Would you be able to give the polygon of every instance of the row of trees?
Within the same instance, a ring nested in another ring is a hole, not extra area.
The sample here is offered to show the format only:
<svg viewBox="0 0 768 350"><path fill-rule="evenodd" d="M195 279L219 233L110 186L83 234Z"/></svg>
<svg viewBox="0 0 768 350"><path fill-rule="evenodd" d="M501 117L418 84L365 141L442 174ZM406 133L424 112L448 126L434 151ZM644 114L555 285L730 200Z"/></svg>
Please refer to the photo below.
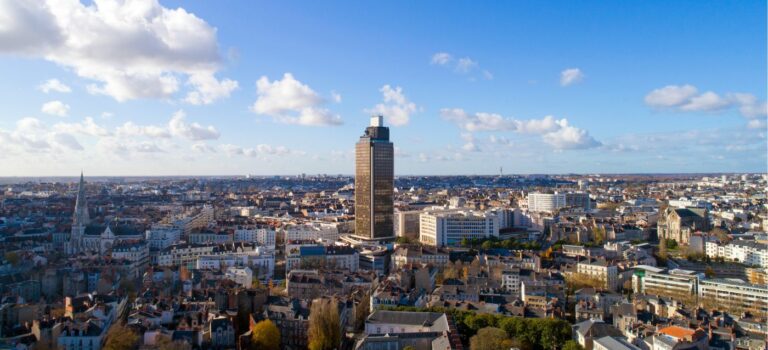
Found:
<svg viewBox="0 0 768 350"><path fill-rule="evenodd" d="M509 350L510 345L526 350L562 349L571 338L571 324L561 319L512 317L492 314L478 314L474 312L438 307L426 308L404 307L397 307L392 310L409 311L443 312L451 316L455 323L464 343L469 344L471 349L500 349L497 345ZM483 340L488 338L497 339L492 341L493 347ZM503 331L504 335L495 330L494 328ZM492 328L491 330L480 331L487 328Z"/></svg>
<svg viewBox="0 0 768 350"><path fill-rule="evenodd" d="M494 237L486 239L472 238L473 239L464 238L460 241L461 246L469 248L481 248L486 250L498 248L509 249L537 250L541 249L541 244L537 242L521 242L512 238L505 240L500 240Z"/></svg>
<svg viewBox="0 0 768 350"><path fill-rule="evenodd" d="M477 334L470 339L470 350L506 350L515 347L522 347L519 340L510 338L508 334L505 330L495 327L487 327L479 330ZM559 348L563 350L585 350L578 343L573 340L568 340Z"/></svg>

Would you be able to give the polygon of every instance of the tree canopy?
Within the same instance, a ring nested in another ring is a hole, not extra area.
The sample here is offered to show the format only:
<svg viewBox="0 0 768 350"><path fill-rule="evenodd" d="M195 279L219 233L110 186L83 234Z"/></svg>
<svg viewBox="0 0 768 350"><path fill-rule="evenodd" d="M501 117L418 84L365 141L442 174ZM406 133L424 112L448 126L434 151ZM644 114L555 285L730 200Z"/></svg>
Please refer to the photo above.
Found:
<svg viewBox="0 0 768 350"><path fill-rule="evenodd" d="M322 298L313 301L310 308L309 325L309 344L308 346L310 350L331 350L339 347L341 337L340 318L337 299L332 298L330 299Z"/></svg>
<svg viewBox="0 0 768 350"><path fill-rule="evenodd" d="M279 330L275 324L270 320L267 319L256 323L251 330L252 333L251 338L251 349L256 350L256 349L263 350L280 350L280 343L281 335Z"/></svg>

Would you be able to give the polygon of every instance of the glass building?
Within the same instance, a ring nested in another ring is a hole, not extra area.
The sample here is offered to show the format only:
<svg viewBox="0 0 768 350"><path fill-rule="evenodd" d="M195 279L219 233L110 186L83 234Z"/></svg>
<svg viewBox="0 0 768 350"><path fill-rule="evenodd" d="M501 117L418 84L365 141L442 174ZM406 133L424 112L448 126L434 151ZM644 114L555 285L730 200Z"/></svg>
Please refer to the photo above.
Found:
<svg viewBox="0 0 768 350"><path fill-rule="evenodd" d="M394 148L389 139L389 128L383 126L382 116L375 116L370 119L372 124L366 128L365 133L356 144L355 199L355 214L356 236L369 239L388 239L394 236L393 220L394 212Z"/></svg>

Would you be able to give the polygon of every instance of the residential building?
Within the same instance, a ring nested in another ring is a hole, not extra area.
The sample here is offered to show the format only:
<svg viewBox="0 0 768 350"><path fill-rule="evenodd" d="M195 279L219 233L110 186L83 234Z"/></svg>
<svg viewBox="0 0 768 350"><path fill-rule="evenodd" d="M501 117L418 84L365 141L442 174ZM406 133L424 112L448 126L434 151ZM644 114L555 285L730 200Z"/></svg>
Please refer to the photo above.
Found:
<svg viewBox="0 0 768 350"><path fill-rule="evenodd" d="M435 209L423 211L420 215L420 242L427 245L440 247L447 246L456 246L460 244L463 239L484 239L499 236L499 218L494 212L488 211L479 211L463 209Z"/></svg>

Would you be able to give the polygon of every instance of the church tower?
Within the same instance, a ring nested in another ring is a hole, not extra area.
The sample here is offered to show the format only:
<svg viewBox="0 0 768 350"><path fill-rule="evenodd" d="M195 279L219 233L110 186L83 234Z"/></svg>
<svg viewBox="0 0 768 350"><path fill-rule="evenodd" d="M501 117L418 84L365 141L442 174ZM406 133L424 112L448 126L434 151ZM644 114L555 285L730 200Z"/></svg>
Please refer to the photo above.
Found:
<svg viewBox="0 0 768 350"><path fill-rule="evenodd" d="M81 252L83 248L82 242L86 226L90 223L90 219L87 206L87 201L86 197L83 172L81 173L73 216L73 220L70 238L70 245L69 250L71 254L75 254Z"/></svg>

